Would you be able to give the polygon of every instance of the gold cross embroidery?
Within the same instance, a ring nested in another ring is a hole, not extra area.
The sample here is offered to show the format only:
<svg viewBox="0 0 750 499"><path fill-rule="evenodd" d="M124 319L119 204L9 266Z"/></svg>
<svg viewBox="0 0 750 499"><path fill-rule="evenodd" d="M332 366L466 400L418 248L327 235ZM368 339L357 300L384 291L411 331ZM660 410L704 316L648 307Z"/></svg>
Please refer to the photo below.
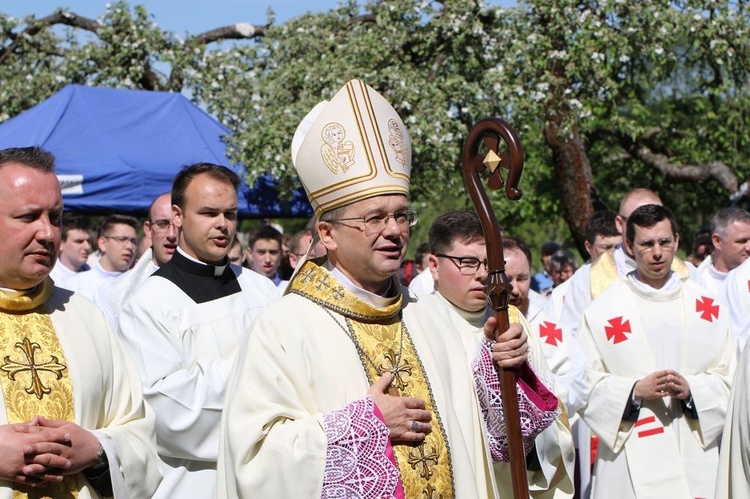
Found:
<svg viewBox="0 0 750 499"><path fill-rule="evenodd" d="M390 384L402 392L410 383L404 380L405 374L412 375L412 366L409 365L408 361L404 360L402 364L397 365L397 354L393 349L389 349L384 353L384 357L387 362L386 364L381 364L378 368L380 374L387 372L393 373L393 378Z"/></svg>
<svg viewBox="0 0 750 499"><path fill-rule="evenodd" d="M37 343L33 343L26 337L23 341L15 344L14 348L18 349L26 356L26 362L21 361L11 360L10 356L5 356L4 360L5 364L0 367L0 371L7 373L10 380L15 381L18 374L28 371L31 378L31 382L29 386L25 388L26 393L35 395L40 401L45 394L51 393L51 389L43 385L40 373L46 371L54 374L57 380L62 379L62 372L66 369L66 365L60 364L56 356L51 356L48 362L37 364L35 356L37 351L41 353L41 346Z"/></svg>
<svg viewBox="0 0 750 499"><path fill-rule="evenodd" d="M304 271L300 273L300 282L304 283L308 283L309 282L313 279L313 273L312 269L309 269L309 268Z"/></svg>
<svg viewBox="0 0 750 499"><path fill-rule="evenodd" d="M409 451L409 457L408 462L415 471L419 465L421 468L420 475L423 479L428 480L432 476L433 472L431 469L431 463L437 466L439 455L435 449L427 450L427 442Z"/></svg>
<svg viewBox="0 0 750 499"><path fill-rule="evenodd" d="M322 291L324 287L326 289L330 288L330 284L328 282L327 276L319 276L316 280L316 288L318 291Z"/></svg>
<svg viewBox="0 0 750 499"><path fill-rule="evenodd" d="M345 296L345 289L339 286L335 286L332 291L333 298L338 301L339 301L343 300Z"/></svg>

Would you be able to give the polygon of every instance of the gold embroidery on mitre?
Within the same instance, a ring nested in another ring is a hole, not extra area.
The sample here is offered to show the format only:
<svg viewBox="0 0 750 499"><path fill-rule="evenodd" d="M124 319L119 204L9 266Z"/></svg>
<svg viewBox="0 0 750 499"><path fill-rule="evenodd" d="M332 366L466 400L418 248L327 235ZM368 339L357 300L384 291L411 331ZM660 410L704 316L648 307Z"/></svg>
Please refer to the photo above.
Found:
<svg viewBox="0 0 750 499"><path fill-rule="evenodd" d="M321 156L329 170L334 174L338 174L339 166L344 173L354 164L354 145L352 141L344 140L346 136L346 132L343 126L338 123L328 123L321 132L324 143L321 147Z"/></svg>
<svg viewBox="0 0 750 499"><path fill-rule="evenodd" d="M393 448L406 497L435 498L439 497L446 498L455 497L452 465L447 436L434 400L429 380L406 327L400 317L402 297L388 307L376 308L361 300L330 276L328 272L317 265L325 259L305 262L297 278L291 283L290 290L348 318L347 324L351 328L362 365L370 383L374 383L383 373L396 371L392 385L401 396L419 397L426 402L426 410L433 412L433 431L418 445L394 445Z"/></svg>
<svg viewBox="0 0 750 499"><path fill-rule="evenodd" d="M395 154L395 160L405 166L407 162L408 147L404 133L399 124L396 120L391 118L388 122L388 129L390 133L389 138L389 144Z"/></svg>
<svg viewBox="0 0 750 499"><path fill-rule="evenodd" d="M2 387L8 424L26 423L38 414L48 419L74 421L75 415L73 392L65 357L49 315L39 311L33 311L17 313L0 311L0 383ZM78 496L77 475L66 475L62 483L51 483L42 488L36 489L13 483L13 499L74 498Z"/></svg>

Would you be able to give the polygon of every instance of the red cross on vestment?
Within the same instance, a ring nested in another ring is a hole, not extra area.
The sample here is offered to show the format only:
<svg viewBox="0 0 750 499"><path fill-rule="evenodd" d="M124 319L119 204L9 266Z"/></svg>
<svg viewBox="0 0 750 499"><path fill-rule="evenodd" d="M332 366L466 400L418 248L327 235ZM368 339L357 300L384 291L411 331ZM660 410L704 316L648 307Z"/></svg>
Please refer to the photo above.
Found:
<svg viewBox="0 0 750 499"><path fill-rule="evenodd" d="M540 324L539 332L540 338L544 339L546 343L557 347L557 344L562 342L562 330L556 326L556 324L546 321Z"/></svg>
<svg viewBox="0 0 750 499"><path fill-rule="evenodd" d="M608 340L612 339L614 345L628 339L625 333L632 333L628 319L623 322L623 318L621 315L620 317L616 317L608 321L609 325L605 327L606 335Z"/></svg>
<svg viewBox="0 0 750 499"><path fill-rule="evenodd" d="M719 306L714 304L714 299L704 296L696 300L696 312L699 312L701 314L701 318L709 322L713 322L713 318L718 318L719 312Z"/></svg>

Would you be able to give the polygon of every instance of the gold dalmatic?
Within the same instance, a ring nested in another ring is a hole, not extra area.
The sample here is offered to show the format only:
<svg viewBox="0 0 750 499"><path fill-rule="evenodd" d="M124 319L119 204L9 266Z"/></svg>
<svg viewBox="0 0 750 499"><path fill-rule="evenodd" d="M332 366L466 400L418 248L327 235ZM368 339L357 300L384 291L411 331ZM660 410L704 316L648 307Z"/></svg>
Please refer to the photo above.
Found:
<svg viewBox="0 0 750 499"><path fill-rule="evenodd" d="M391 371L394 375L392 386L400 396L418 397L426 402L426 409L433 414L433 431L418 445L393 445L406 498L451 498L455 496L450 450L445 430L436 407L430 384L407 329L401 318L402 299L385 308L376 308L360 299L347 290L316 263L323 259L305 263L291 285L290 292L303 296L344 317L338 324L350 337L359 353L361 362L371 384L378 380L383 373Z"/></svg>
<svg viewBox="0 0 750 499"><path fill-rule="evenodd" d="M49 315L41 306L52 293L53 283L48 278L29 293L6 293L0 291L0 376L8 424L26 423L36 415L41 415L48 419L74 421L74 398L66 360ZM62 482L34 489L20 484L13 484L14 499L73 498L79 496L76 475L67 475Z"/></svg>

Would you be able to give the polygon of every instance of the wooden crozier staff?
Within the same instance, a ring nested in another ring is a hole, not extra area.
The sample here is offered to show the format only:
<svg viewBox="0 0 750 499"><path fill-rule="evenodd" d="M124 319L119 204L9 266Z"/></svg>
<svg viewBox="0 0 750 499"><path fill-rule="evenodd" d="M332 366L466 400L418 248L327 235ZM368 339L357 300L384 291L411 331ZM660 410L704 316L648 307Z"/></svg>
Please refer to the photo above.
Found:
<svg viewBox="0 0 750 499"><path fill-rule="evenodd" d="M523 194L518 188L523 165L523 153L520 141L511 126L497 118L488 118L480 121L471 129L463 150L463 176L465 184L482 224L488 257L486 289L497 320L496 338L509 328L508 307L512 287L505 273L501 230L488 197L480 181L479 174L488 169L490 173L488 183L489 188L496 190L504 185L507 197L512 200L518 200ZM500 376L501 392L508 442L514 499L528 499L529 495L516 389L516 374L511 370L504 369L495 364ZM501 167L508 169L507 184L502 178ZM488 151L486 155L481 156L480 147L482 143ZM499 153L501 138L507 147Z"/></svg>

